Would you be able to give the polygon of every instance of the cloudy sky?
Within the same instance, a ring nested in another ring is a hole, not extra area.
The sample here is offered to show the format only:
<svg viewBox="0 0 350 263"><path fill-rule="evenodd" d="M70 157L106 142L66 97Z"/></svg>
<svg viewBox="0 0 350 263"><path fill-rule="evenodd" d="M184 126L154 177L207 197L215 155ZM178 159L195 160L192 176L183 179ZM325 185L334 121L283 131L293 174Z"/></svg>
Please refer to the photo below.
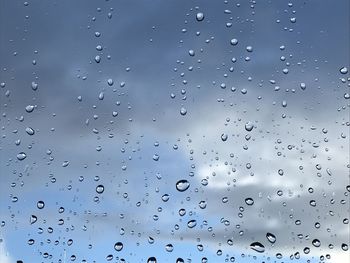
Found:
<svg viewBox="0 0 350 263"><path fill-rule="evenodd" d="M129 1L100 0L92 1L20 1L0 0L0 94L1 98L0 183L0 261L6 263L22 260L26 262L151 262L153 256L159 262L218 262L307 262L345 262L349 257L349 82L349 0L266 1L163 1L159 0ZM179 186L189 188L181 192L176 187L179 180L187 180ZM114 247L120 241L124 247L119 251Z"/></svg>

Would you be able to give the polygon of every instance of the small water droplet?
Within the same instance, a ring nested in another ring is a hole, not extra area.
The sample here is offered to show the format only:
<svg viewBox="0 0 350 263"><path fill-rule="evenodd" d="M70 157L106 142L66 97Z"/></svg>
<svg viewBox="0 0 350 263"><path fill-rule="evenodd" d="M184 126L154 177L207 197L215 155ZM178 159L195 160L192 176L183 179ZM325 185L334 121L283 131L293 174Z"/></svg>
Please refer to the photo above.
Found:
<svg viewBox="0 0 350 263"><path fill-rule="evenodd" d="M180 114L183 116L187 114L187 110L183 107L180 109Z"/></svg>

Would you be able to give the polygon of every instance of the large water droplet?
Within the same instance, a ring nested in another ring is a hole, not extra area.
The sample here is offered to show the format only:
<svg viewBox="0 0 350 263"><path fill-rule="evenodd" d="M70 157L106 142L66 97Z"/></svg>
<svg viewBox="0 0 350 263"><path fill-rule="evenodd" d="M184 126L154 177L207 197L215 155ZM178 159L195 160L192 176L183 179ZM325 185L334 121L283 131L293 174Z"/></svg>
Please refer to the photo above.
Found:
<svg viewBox="0 0 350 263"><path fill-rule="evenodd" d="M196 15L196 20L199 21L203 21L204 19L204 14L202 12L198 12Z"/></svg>
<svg viewBox="0 0 350 263"><path fill-rule="evenodd" d="M320 247L321 245L321 244L320 240L316 239L315 238L312 242L312 244L316 247Z"/></svg>
<svg viewBox="0 0 350 263"><path fill-rule="evenodd" d="M197 225L197 221L195 220L190 220L190 222L189 220L187 224L188 228L193 228Z"/></svg>
<svg viewBox="0 0 350 263"><path fill-rule="evenodd" d="M253 242L250 246L251 249L259 253L263 253L265 251L265 247L259 242Z"/></svg>
<svg viewBox="0 0 350 263"><path fill-rule="evenodd" d="M37 204L37 208L39 209L43 209L45 205L46 204L42 201L38 201Z"/></svg>
<svg viewBox="0 0 350 263"><path fill-rule="evenodd" d="M348 72L348 68L346 67L341 67L343 68L339 68L341 69L339 70L341 74L347 74Z"/></svg>
<svg viewBox="0 0 350 263"><path fill-rule="evenodd" d="M254 200L251 198L246 198L245 201L246 204L250 206L254 204Z"/></svg>
<svg viewBox="0 0 350 263"><path fill-rule="evenodd" d="M17 154L17 159L21 161L25 159L27 157L25 153L23 152L21 152Z"/></svg>
<svg viewBox="0 0 350 263"><path fill-rule="evenodd" d="M179 180L176 184L176 188L178 191L183 192L187 190L190 186L190 184L187 180L183 179L184 180Z"/></svg>
<svg viewBox="0 0 350 263"><path fill-rule="evenodd" d="M121 242L117 242L116 244L115 242L114 249L117 251L121 251L123 248L123 243Z"/></svg>

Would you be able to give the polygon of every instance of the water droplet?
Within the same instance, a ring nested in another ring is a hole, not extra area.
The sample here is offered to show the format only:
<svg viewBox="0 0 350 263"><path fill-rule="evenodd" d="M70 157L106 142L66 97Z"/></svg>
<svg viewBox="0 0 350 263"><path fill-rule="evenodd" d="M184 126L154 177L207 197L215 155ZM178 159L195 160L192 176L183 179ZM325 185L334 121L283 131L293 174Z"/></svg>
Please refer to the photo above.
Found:
<svg viewBox="0 0 350 263"><path fill-rule="evenodd" d="M306 89L306 84L304 83L300 83L300 87L303 91L304 90Z"/></svg>
<svg viewBox="0 0 350 263"><path fill-rule="evenodd" d="M21 161L25 159L27 157L25 153L23 152L21 152L17 154L17 159Z"/></svg>
<svg viewBox="0 0 350 263"><path fill-rule="evenodd" d="M346 67L341 67L343 68L339 68L341 69L339 70L341 74L347 74L348 72L348 68Z"/></svg>
<svg viewBox="0 0 350 263"><path fill-rule="evenodd" d="M159 155L158 154L154 154L153 157L152 157L154 161L158 161L159 159Z"/></svg>
<svg viewBox="0 0 350 263"><path fill-rule="evenodd" d="M34 129L30 128L32 127L28 127L24 130L26 131L28 135L34 135L35 133Z"/></svg>
<svg viewBox="0 0 350 263"><path fill-rule="evenodd" d="M27 105L25 109L26 111L26 112L30 113L34 110L34 106L32 105L28 105L28 107Z"/></svg>
<svg viewBox="0 0 350 263"><path fill-rule="evenodd" d="M238 40L234 38L230 40L230 44L234 46L238 44Z"/></svg>
<svg viewBox="0 0 350 263"><path fill-rule="evenodd" d="M108 85L111 86L115 83L114 82L113 79L108 79L107 82Z"/></svg>
<svg viewBox="0 0 350 263"><path fill-rule="evenodd" d="M224 133L221 135L221 140L224 141L226 141L228 139L228 135Z"/></svg>
<svg viewBox="0 0 350 263"><path fill-rule="evenodd" d="M177 258L176 261L176 263L184 263L185 262L184 259L180 258Z"/></svg>
<svg viewBox="0 0 350 263"><path fill-rule="evenodd" d="M263 253L265 251L265 247L259 242L253 242L252 244L251 242L250 248L255 251L259 253Z"/></svg>
<svg viewBox="0 0 350 263"><path fill-rule="evenodd" d="M33 90L37 90L38 86L39 85L35 82L32 82L31 85L31 87Z"/></svg>
<svg viewBox="0 0 350 263"><path fill-rule="evenodd" d="M167 202L169 199L170 198L168 194L164 194L161 199L162 199L163 202Z"/></svg>
<svg viewBox="0 0 350 263"><path fill-rule="evenodd" d="M183 116L187 114L187 110L183 107L180 109L180 114Z"/></svg>
<svg viewBox="0 0 350 263"><path fill-rule="evenodd" d="M104 186L103 185L99 185L96 187L96 191L98 194L102 194L104 191Z"/></svg>
<svg viewBox="0 0 350 263"><path fill-rule="evenodd" d="M174 248L172 244L167 244L165 247L166 251L168 252L172 252Z"/></svg>
<svg viewBox="0 0 350 263"><path fill-rule="evenodd" d="M196 20L199 21L203 21L204 19L204 14L200 12L196 14Z"/></svg>
<svg viewBox="0 0 350 263"><path fill-rule="evenodd" d="M184 180L179 180L176 184L176 188L178 191L183 192L187 190L190 186L190 184L187 180L183 179Z"/></svg>
<svg viewBox="0 0 350 263"><path fill-rule="evenodd" d="M312 242L312 244L316 247L320 247L321 246L321 242L317 239L314 239Z"/></svg>
<svg viewBox="0 0 350 263"><path fill-rule="evenodd" d="M96 63L100 63L101 59L102 58L98 55L96 55L94 59Z"/></svg>
<svg viewBox="0 0 350 263"><path fill-rule="evenodd" d="M245 130L249 132L252 131L253 127L254 127L252 122L247 122L245 125Z"/></svg>
<svg viewBox="0 0 350 263"><path fill-rule="evenodd" d="M254 200L251 198L246 198L245 201L246 204L250 206L254 204Z"/></svg>
<svg viewBox="0 0 350 263"><path fill-rule="evenodd" d="M37 204L37 208L39 209L43 209L45 205L46 204L42 201L38 201Z"/></svg>
<svg viewBox="0 0 350 263"><path fill-rule="evenodd" d="M30 220L30 224L34 224L37 220L37 217L35 215L31 215Z"/></svg>
<svg viewBox="0 0 350 263"><path fill-rule="evenodd" d="M114 249L117 251L121 251L123 248L123 243L121 242L117 242L116 244L115 242Z"/></svg>
<svg viewBox="0 0 350 263"><path fill-rule="evenodd" d="M62 163L62 167L67 167L69 165L69 161L65 161Z"/></svg>
<svg viewBox="0 0 350 263"><path fill-rule="evenodd" d="M157 263L157 261L155 257L149 257L147 261L147 263Z"/></svg>
<svg viewBox="0 0 350 263"><path fill-rule="evenodd" d="M276 242L276 238L274 234L268 232L266 235L266 239L267 238L269 242L274 243Z"/></svg>
<svg viewBox="0 0 350 263"><path fill-rule="evenodd" d="M190 220L190 222L189 220L187 224L188 228L193 228L197 225L197 221L195 220Z"/></svg>
<svg viewBox="0 0 350 263"><path fill-rule="evenodd" d="M188 52L190 56L195 56L195 54L194 50L190 49L192 50L188 50L190 51Z"/></svg>
<svg viewBox="0 0 350 263"><path fill-rule="evenodd" d="M341 247L343 251L348 251L348 245L344 243L342 243Z"/></svg>

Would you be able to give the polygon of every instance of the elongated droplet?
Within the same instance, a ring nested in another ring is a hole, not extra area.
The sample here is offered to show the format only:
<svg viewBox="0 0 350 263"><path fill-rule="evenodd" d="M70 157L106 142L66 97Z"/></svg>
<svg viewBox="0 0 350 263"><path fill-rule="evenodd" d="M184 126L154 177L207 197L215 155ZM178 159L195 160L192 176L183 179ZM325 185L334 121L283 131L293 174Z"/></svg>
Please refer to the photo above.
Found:
<svg viewBox="0 0 350 263"><path fill-rule="evenodd" d="M265 251L265 247L259 242L253 242L250 246L251 249L259 253L263 253Z"/></svg>

